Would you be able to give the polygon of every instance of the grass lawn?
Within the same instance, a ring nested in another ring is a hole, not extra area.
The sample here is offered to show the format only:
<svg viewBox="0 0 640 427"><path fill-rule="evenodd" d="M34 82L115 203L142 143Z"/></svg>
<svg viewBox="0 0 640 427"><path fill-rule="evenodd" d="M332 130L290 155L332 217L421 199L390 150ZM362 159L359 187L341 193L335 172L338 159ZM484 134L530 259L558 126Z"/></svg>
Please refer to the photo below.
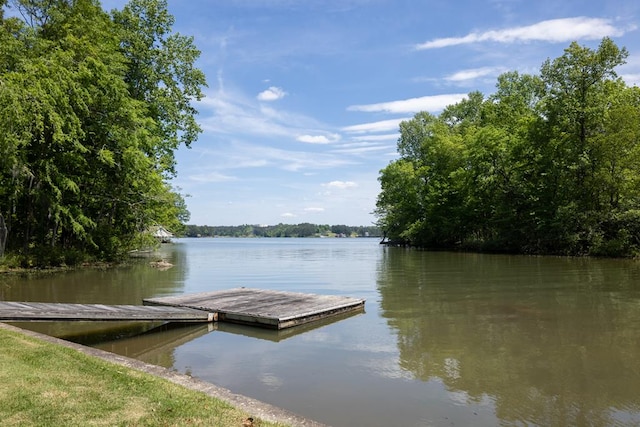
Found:
<svg viewBox="0 0 640 427"><path fill-rule="evenodd" d="M247 417L252 416L206 394L186 388L165 379L87 355L73 349L0 328L0 418L2 426L220 426L225 427L242 426ZM285 425L272 423L256 419L253 425L264 427Z"/></svg>

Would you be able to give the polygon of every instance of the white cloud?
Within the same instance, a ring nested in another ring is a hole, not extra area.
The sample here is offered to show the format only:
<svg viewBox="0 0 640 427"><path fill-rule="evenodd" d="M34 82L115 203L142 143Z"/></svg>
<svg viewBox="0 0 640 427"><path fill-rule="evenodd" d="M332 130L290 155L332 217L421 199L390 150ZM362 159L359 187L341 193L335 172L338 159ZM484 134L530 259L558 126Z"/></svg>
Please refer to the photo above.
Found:
<svg viewBox="0 0 640 427"><path fill-rule="evenodd" d="M238 179L232 176L225 175L218 172L210 172L204 174L190 175L187 179L198 182L225 182L234 181Z"/></svg>
<svg viewBox="0 0 640 427"><path fill-rule="evenodd" d="M279 216L286 218L295 218L296 216L295 214L288 212L284 212L286 213L283 213Z"/></svg>
<svg viewBox="0 0 640 427"><path fill-rule="evenodd" d="M436 112L441 110L447 106L454 104L466 97L466 94L446 94L440 95L427 96L402 100L363 105L357 105L349 106L348 110L353 111L374 112L397 113L416 113L421 111Z"/></svg>
<svg viewBox="0 0 640 427"><path fill-rule="evenodd" d="M283 98L287 93L281 88L272 86L257 95L257 99L261 101L265 101L269 102L278 100Z"/></svg>
<svg viewBox="0 0 640 427"><path fill-rule="evenodd" d="M329 188L341 189L345 189L357 187L359 185L358 184L352 181L332 181L330 182L322 185Z"/></svg>
<svg viewBox="0 0 640 427"><path fill-rule="evenodd" d="M329 134L327 135L299 135L296 139L297 141L306 143L315 144L327 144L341 140L340 139L340 135L336 134Z"/></svg>
<svg viewBox="0 0 640 427"><path fill-rule="evenodd" d="M248 98L241 92L228 85L224 91L211 91L200 101L195 104L200 111L199 123L205 132L239 136L248 135L270 138L289 138L293 140L300 135L319 133L317 129L322 129L326 126L311 117L266 106L252 98Z"/></svg>
<svg viewBox="0 0 640 427"><path fill-rule="evenodd" d="M277 167L284 170L291 171L327 169L350 165L355 162L347 160L342 156L320 153L297 151L285 150L272 147L250 144L236 144L235 147L240 151L233 156L244 161L255 160L260 160L265 162L265 166Z"/></svg>
<svg viewBox="0 0 640 427"><path fill-rule="evenodd" d="M355 133L357 134L373 132L386 132L399 129L399 124L403 121L411 119L409 118L399 118L397 119L392 119L381 121L376 122L353 125L342 128L343 131L350 133Z"/></svg>
<svg viewBox="0 0 640 427"><path fill-rule="evenodd" d="M398 138L398 133L393 133L391 134L372 135L360 136L353 136L352 139L356 141L385 141L392 140L396 141Z"/></svg>
<svg viewBox="0 0 640 427"><path fill-rule="evenodd" d="M475 32L462 37L455 37L435 39L415 46L417 50L433 49L472 43L485 42L511 43L533 41L543 41L555 43L572 41L582 39L594 40L607 36L621 36L627 31L635 30L635 26L626 29L615 27L609 19L582 17L574 17L542 21L532 25L508 28L500 30L493 30L479 33Z"/></svg>
<svg viewBox="0 0 640 427"><path fill-rule="evenodd" d="M623 79L626 84L630 86L637 85L635 86L640 86L640 52L630 52L625 64L619 68L617 73L619 77Z"/></svg>
<svg viewBox="0 0 640 427"><path fill-rule="evenodd" d="M473 80L482 77L489 76L493 76L497 75L506 71L508 69L501 67L483 67L479 68L462 70L445 77L445 80L453 82L459 82Z"/></svg>
<svg viewBox="0 0 640 427"><path fill-rule="evenodd" d="M632 85L640 86L640 73L633 74L629 73L631 74L622 74L620 77L624 80L627 85L634 86Z"/></svg>
<svg viewBox="0 0 640 427"><path fill-rule="evenodd" d="M343 147L331 151L334 153L339 154L362 155L374 152L384 151L389 150L394 148L394 146L386 145L376 145L358 146L354 146L346 145Z"/></svg>
<svg viewBox="0 0 640 427"><path fill-rule="evenodd" d="M245 133L259 135L287 136L291 134L291 130L285 125L267 116L253 105L244 101L240 96L235 97L220 92L204 99L200 104L213 110L211 114L206 111L200 112L205 118L198 120L205 132L221 133L226 134L238 134Z"/></svg>
<svg viewBox="0 0 640 427"><path fill-rule="evenodd" d="M307 152L300 150L291 150L273 147L267 145L248 143L241 141L231 141L223 144L219 149L215 147L203 150L199 149L200 157L198 171L186 171L192 173L183 175L190 181L201 182L223 182L244 180L244 176L251 173L249 169L275 169L293 172L303 172L309 176L314 174L318 171L351 166L360 162L360 160L350 159L341 154L326 152ZM234 171L233 175L239 174L238 177L225 175L224 172ZM242 169L246 171L237 171Z"/></svg>
<svg viewBox="0 0 640 427"><path fill-rule="evenodd" d="M381 146L381 144L377 142L372 142L367 139L364 139L360 140L355 140L351 142L348 142L340 144L335 147L340 148L348 148L369 147L375 146L377 147Z"/></svg>
<svg viewBox="0 0 640 427"><path fill-rule="evenodd" d="M325 209L321 207L306 207L308 208L304 208L305 213L306 212L313 213L320 213L325 211Z"/></svg>

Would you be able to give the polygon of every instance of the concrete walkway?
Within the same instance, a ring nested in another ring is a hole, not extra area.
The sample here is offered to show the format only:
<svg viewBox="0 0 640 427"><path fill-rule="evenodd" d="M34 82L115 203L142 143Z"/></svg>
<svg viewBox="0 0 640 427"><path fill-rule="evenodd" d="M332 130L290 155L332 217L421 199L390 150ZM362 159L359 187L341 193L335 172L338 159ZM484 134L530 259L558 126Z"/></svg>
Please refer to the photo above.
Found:
<svg viewBox="0 0 640 427"><path fill-rule="evenodd" d="M0 322L0 327L52 343L74 349L82 353L166 379L180 385L206 394L212 397L217 398L245 411L253 416L267 421L284 423L294 427L329 427L326 425L310 420L288 411L242 395L236 394L227 389L181 374L171 371L165 368L145 363L138 360L74 343L46 335L5 324Z"/></svg>

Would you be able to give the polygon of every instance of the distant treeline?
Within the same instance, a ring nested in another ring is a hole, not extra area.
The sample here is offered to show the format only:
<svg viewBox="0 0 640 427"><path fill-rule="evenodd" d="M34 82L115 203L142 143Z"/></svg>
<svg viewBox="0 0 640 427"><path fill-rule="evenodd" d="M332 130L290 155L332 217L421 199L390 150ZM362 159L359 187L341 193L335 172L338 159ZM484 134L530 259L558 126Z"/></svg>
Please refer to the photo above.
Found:
<svg viewBox="0 0 640 427"><path fill-rule="evenodd" d="M381 228L374 226L321 225L306 223L300 224L282 224L266 226L260 225L223 226L193 225L187 225L185 235L188 237L212 237L216 236L225 237L317 237L321 236L336 237L382 237Z"/></svg>

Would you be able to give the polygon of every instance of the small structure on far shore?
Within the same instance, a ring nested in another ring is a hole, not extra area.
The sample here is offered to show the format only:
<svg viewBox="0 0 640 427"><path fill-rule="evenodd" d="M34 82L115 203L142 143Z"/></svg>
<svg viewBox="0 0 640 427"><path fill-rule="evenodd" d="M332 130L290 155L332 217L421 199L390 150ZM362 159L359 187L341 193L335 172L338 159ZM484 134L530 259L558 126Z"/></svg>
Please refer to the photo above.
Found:
<svg viewBox="0 0 640 427"><path fill-rule="evenodd" d="M152 235L154 237L160 241L162 243L170 243L172 237L173 239L174 235L163 227L164 226L157 225L159 226L154 226L150 227L149 231Z"/></svg>

